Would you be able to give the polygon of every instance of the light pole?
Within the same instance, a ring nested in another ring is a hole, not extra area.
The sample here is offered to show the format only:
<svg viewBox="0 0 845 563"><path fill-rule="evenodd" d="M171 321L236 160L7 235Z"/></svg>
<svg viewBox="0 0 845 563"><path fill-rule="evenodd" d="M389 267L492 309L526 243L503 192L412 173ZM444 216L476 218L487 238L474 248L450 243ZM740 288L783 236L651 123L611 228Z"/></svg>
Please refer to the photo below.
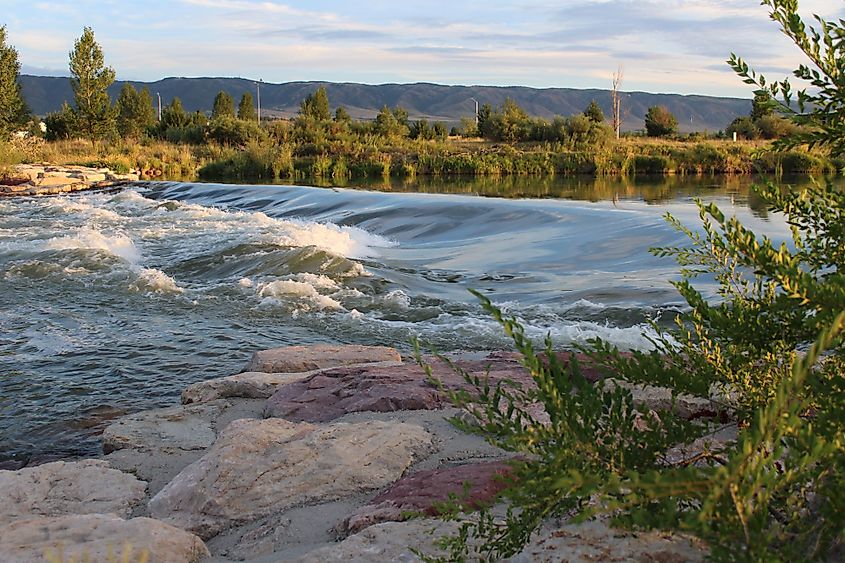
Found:
<svg viewBox="0 0 845 563"><path fill-rule="evenodd" d="M158 104L158 121L161 122L162 112L162 110L161 97L159 92L157 92Z"/></svg>
<svg viewBox="0 0 845 563"><path fill-rule="evenodd" d="M478 128L479 118L479 103L474 97L468 98L475 103L475 121L476 129Z"/></svg>
<svg viewBox="0 0 845 563"><path fill-rule="evenodd" d="M257 93L257 118L258 124L260 127L261 121L261 114L260 91L260 85L263 80L259 78L259 82L256 83Z"/></svg>

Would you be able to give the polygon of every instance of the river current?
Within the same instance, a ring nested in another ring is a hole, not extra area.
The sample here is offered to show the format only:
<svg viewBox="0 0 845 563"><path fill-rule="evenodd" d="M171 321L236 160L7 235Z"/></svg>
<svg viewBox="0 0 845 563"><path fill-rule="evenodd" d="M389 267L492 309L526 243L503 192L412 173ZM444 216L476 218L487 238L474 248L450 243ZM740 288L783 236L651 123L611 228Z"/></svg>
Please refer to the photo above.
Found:
<svg viewBox="0 0 845 563"><path fill-rule="evenodd" d="M747 190L715 185L673 193L654 204L635 191L602 202L557 198L507 199L445 194L398 193L314 187L160 183L134 186L115 193L87 193L74 196L0 200L0 462L97 453L102 422L119 414L177 403L180 391L191 382L238 373L255 349L324 342L392 345L407 353L411 337L418 336L441 351L507 349L508 340L467 289L479 289L509 314L520 318L533 338L550 335L561 348L599 336L629 350L648 348L648 320L667 322L684 305L668 280L679 279L674 260L652 256L648 247L681 245L687 241L663 219L667 210L691 227L699 221L693 194L715 202L760 233L782 240L788 235L783 220L752 209ZM716 289L703 280L701 286L711 299Z"/></svg>

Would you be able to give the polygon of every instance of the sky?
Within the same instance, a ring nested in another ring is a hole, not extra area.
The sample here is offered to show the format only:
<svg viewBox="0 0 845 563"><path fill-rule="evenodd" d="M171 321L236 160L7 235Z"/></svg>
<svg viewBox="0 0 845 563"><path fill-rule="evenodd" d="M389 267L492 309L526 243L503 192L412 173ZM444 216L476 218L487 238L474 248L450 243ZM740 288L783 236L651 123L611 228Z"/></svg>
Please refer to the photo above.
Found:
<svg viewBox="0 0 845 563"><path fill-rule="evenodd" d="M783 79L804 59L757 0L464 0L394 1L312 0L159 0L129 1L107 0L1 0L0 25L7 25L8 40L18 51L24 74L67 75L68 53L86 25L91 27L118 79L148 81L174 76L242 77L266 82L311 81L356 82L371 84L426 82L446 84L584 88L610 88L612 74L622 68L622 90L723 96L752 97L752 87L742 84L724 61L734 51L769 78ZM828 19L845 17L845 0L800 0L801 15L817 14Z"/></svg>

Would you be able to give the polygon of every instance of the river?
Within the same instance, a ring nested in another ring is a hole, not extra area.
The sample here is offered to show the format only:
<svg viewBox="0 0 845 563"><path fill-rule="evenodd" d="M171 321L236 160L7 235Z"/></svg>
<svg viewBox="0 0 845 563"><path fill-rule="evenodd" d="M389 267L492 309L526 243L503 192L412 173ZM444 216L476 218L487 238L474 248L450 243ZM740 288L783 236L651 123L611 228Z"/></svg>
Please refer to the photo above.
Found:
<svg viewBox="0 0 845 563"><path fill-rule="evenodd" d="M629 350L647 348L648 319L666 322L684 305L668 280L679 279L673 260L651 256L649 247L685 244L684 237L668 226L663 216L668 211L690 226L698 222L694 196L715 202L761 234L782 240L788 235L782 218L768 215L748 189L747 180L673 179L645 185L576 181L515 185L430 182L422 186L381 185L383 191L287 186L163 183L139 185L114 193L86 193L74 196L0 200L0 462L97 453L102 422L118 414L177 403L180 391L192 382L239 372L253 351L269 347L326 342L393 345L407 353L413 335L443 351L508 348L508 341L467 289L481 290L509 314L520 317L532 338L549 334L561 348L599 336ZM513 199L444 193L407 193L403 189L494 194L504 190L531 198ZM713 286L703 281L701 287L713 299Z"/></svg>

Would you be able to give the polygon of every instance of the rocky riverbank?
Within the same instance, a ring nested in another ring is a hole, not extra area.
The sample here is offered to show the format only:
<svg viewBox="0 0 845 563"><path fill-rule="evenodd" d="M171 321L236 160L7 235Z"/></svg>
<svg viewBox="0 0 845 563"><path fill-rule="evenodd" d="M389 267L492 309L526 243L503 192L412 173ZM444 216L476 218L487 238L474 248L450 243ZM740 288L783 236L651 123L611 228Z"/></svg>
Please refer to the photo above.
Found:
<svg viewBox="0 0 845 563"><path fill-rule="evenodd" d="M81 166L57 166L46 164L20 164L13 167L11 173L5 178L0 179L0 197L7 196L37 196L52 195L94 189L103 189L115 187L139 180L139 174L136 170L124 174L116 173L107 168L97 168Z"/></svg>
<svg viewBox="0 0 845 563"><path fill-rule="evenodd" d="M0 471L0 560L6 562L41 561L51 553L67 561L87 555L91 561L108 560L109 553L131 552L130 562L146 551L150 562L415 561L412 549L436 555L435 537L456 531L456 525L435 519L438 504L458 494L468 508L493 500L502 486L500 476L508 473L508 453L453 428L445 418L460 414L417 364L404 362L398 352L386 347L323 346L279 348L256 353L243 373L193 384L183 392L181 405L133 414L114 421L103 433L103 459L56 462L16 471ZM612 529L600 520L578 525L550 522L513 561L701 560L707 551L687 538L654 533L634 534ZM495 353L482 358L459 360L469 373L533 384L514 354ZM447 390L466 385L446 364L434 360L431 366ZM666 399L666 389L638 390L637 401L658 406ZM709 401L683 400L690 418L710 409Z"/></svg>

